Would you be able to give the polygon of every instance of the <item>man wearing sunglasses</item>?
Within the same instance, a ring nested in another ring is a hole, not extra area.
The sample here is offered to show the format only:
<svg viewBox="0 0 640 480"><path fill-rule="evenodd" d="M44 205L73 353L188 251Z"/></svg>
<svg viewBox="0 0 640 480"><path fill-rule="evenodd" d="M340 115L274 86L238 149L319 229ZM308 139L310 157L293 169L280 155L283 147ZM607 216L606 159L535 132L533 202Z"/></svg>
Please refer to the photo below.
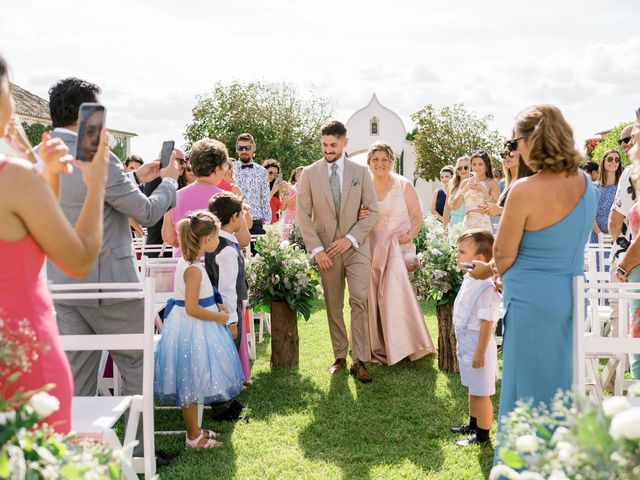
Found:
<svg viewBox="0 0 640 480"><path fill-rule="evenodd" d="M256 149L256 145L251 134L247 133L243 133L237 137L236 146L236 151L238 156L238 160L234 162L234 175L238 186L244 194L244 201L251 206L250 214L253 220L252 226L250 229L250 234L255 235L266 233L263 226L271 223L270 192L269 182L266 168L253 162Z"/></svg>

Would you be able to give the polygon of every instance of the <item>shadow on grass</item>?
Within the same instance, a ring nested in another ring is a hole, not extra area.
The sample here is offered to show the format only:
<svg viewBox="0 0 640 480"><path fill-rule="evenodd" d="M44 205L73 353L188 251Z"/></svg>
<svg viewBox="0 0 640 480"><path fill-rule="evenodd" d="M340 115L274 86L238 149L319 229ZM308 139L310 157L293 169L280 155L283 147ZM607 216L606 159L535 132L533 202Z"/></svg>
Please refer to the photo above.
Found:
<svg viewBox="0 0 640 480"><path fill-rule="evenodd" d="M403 362L392 367L370 367L375 380L370 384L355 383L355 395L348 382L355 382L345 371L332 377L329 392L318 401L311 423L299 434L299 441L306 458L335 464L341 469L343 480L371 478L371 471L374 466L392 467L408 461L426 473L437 471L445 459L438 440L443 434L440 423L434 420L446 410L442 398L435 396L437 372L434 355L416 362Z"/></svg>

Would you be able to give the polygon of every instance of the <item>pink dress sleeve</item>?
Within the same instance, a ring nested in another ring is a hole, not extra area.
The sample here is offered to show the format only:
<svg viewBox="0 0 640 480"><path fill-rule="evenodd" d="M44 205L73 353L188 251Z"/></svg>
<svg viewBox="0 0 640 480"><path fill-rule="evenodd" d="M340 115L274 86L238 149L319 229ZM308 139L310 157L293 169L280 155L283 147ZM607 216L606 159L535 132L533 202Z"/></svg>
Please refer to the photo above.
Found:
<svg viewBox="0 0 640 480"><path fill-rule="evenodd" d="M403 184L403 192L411 222L410 232L408 232L411 236L415 236L419 231L423 222L423 210L417 192L413 186L408 180L404 179Z"/></svg>

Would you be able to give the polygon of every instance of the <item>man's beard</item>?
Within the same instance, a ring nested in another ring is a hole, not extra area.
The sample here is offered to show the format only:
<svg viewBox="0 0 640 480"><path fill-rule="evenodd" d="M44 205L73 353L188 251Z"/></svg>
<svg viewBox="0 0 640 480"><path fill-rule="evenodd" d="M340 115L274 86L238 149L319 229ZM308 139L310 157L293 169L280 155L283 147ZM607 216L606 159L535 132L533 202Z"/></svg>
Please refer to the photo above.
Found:
<svg viewBox="0 0 640 480"><path fill-rule="evenodd" d="M327 155L323 153L323 156L326 162L328 163L332 163L336 161L341 158L343 151L339 151L341 152L337 152L334 154L334 158L330 159L329 159L325 156Z"/></svg>
<svg viewBox="0 0 640 480"><path fill-rule="evenodd" d="M250 162L252 159L251 155L246 156L246 157L242 155L239 155L239 160L243 163L245 164Z"/></svg>

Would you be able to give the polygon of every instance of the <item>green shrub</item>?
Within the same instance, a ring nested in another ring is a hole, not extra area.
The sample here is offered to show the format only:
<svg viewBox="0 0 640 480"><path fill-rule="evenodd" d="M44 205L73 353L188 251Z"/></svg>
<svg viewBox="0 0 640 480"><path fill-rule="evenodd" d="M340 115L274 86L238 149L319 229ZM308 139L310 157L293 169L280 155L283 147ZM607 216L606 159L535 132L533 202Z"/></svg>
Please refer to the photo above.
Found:
<svg viewBox="0 0 640 480"><path fill-rule="evenodd" d="M591 153L591 159L597 163L600 164L603 154L608 150L614 148L618 150L620 154L622 162L625 166L629 164L629 160L624 151L619 145L618 142L622 129L626 126L634 122L622 122L611 129L598 143Z"/></svg>

